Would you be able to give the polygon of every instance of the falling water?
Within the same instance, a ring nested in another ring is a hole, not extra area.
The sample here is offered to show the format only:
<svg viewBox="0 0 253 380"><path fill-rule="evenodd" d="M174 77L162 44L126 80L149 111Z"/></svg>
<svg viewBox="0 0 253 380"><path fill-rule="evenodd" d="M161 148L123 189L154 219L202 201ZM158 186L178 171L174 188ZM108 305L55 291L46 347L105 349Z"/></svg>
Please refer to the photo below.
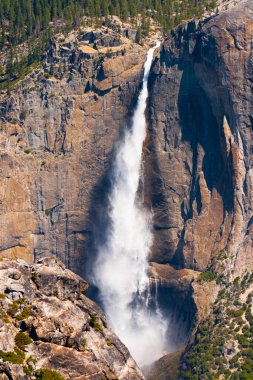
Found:
<svg viewBox="0 0 253 380"><path fill-rule="evenodd" d="M152 244L151 215L136 198L141 174L142 150L146 132L146 122L145 117L146 101L148 94L148 79L154 51L159 46L159 42L155 47L151 48L148 52L144 71L143 86L133 118L131 128L126 131L125 135L118 148L114 168L112 182L112 189L109 199L110 206L108 211L111 224L106 242L103 246L99 247L98 258L95 264L94 271L95 283L99 290L103 305L111 326L128 348L140 366L148 365L163 355L166 348L165 338L167 326L157 306L150 308L148 269L147 258Z"/></svg>

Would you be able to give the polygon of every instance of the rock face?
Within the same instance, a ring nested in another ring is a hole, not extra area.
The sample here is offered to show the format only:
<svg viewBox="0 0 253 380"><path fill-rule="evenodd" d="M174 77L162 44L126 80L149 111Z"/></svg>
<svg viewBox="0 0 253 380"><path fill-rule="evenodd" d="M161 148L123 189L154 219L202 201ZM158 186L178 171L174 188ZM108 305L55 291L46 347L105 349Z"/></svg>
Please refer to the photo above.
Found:
<svg viewBox="0 0 253 380"><path fill-rule="evenodd" d="M148 107L148 135L145 145L145 201L154 211L154 244L150 259L150 277L158 296L158 302L171 318L175 335L180 330L187 335L194 319L198 323L213 312L212 306L220 288L227 286L227 280L253 270L252 163L252 92L252 71L253 1L242 1L234 8L204 20L185 23L173 30L165 40L153 63L149 84L150 92ZM70 268L82 273L94 233L94 222L103 205L103 197L108 186L107 176L113 151L113 146L129 116L140 86L146 49L136 45L121 35L87 30L80 34L74 32L67 38L56 36L42 68L36 70L17 86L9 98L1 96L0 152L1 156L0 187L0 210L1 216L0 249L3 256L17 256L32 261L48 255L60 257ZM101 333L107 328L103 318L92 302L82 298L86 305L83 310L85 323L94 329L71 326L87 344L88 353L69 332L70 338L57 327L65 317L66 302L79 303L75 297L87 286L82 280L76 282L71 276L67 282L58 273L57 279L45 260L36 267L26 267L32 274L30 285L54 301L58 312L52 311L41 299L40 318L29 325L32 314L23 325L13 324L12 340L3 339L3 351L14 349L14 336L22 328L34 341L28 348L38 361L38 368L46 366L56 370L61 367L61 355L68 358L67 350L72 349L67 365L73 378L82 366L82 359L76 355L90 355L86 361L98 366L90 369L92 376L102 373L109 378L124 378L132 365L127 353L117 368L112 366L106 350L105 357L109 364L104 371L104 340L111 350L111 337ZM10 289L3 289L7 296L18 298L25 292L23 285L14 287L19 276L19 263L12 277ZM47 319L43 326L43 311L60 316L52 327ZM211 280L195 281L200 272L211 269ZM176 359L161 360L165 369L174 364ZM127 352L116 344L112 358L120 352ZM141 376L133 363L133 377ZM178 329L175 322L180 315L182 319ZM41 359L50 355L56 360ZM89 336L90 331L100 336ZM94 321L93 313L98 315Z"/></svg>
<svg viewBox="0 0 253 380"><path fill-rule="evenodd" d="M95 303L86 297L82 293L88 286L84 280L67 269L59 260L51 258L38 260L38 264L30 266L20 259L16 261L5 259L0 262L0 301L1 305L0 326L0 379L27 380L33 378L46 369L55 371L66 379L72 380L76 379L111 380L122 379L131 380L144 379L127 349L107 326L104 315Z"/></svg>
<svg viewBox="0 0 253 380"><path fill-rule="evenodd" d="M73 270L82 272L81 263L85 262L84 256L92 236L93 217L99 206L102 188L107 185L103 179L110 165L114 144L118 139L130 115L140 87L147 47L141 47L130 40L110 30L101 29L95 32L89 29L79 33L74 32L65 37L61 35L56 36L52 41L51 47L41 67L36 69L14 88L9 97L3 94L0 98L0 155L1 159L0 182L0 250L3 256L23 258L31 262L47 255L57 256Z"/></svg>
<svg viewBox="0 0 253 380"><path fill-rule="evenodd" d="M253 1L243 1L231 10L201 21L192 21L179 26L166 38L152 68L150 83L149 114L149 139L146 150L147 193L146 200L151 202L154 213L155 241L151 261L171 265L175 268L186 268L200 271L206 269L211 258L224 249L227 256L227 264L223 270L228 274L236 276L253 269L252 242L253 223L252 212L253 193L252 188L252 130L253 126L252 111L252 69Z"/></svg>
<svg viewBox="0 0 253 380"><path fill-rule="evenodd" d="M252 341L253 319L252 311L253 281L253 274L247 273L245 276L239 277L232 281L223 285L211 307L211 312L201 322L197 329L196 333L183 356L181 362L179 379L195 378L206 380L211 378L216 379L253 379L252 353L249 347L252 347Z"/></svg>

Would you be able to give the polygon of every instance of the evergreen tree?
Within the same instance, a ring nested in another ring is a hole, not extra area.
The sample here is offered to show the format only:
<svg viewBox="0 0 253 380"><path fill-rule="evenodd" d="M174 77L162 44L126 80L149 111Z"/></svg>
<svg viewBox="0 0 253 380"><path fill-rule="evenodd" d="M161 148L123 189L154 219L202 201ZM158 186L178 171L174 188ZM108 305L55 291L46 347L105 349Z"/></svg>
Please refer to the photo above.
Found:
<svg viewBox="0 0 253 380"><path fill-rule="evenodd" d="M124 21L128 21L131 17L131 21L137 25L137 16L141 15L141 27L137 32L138 37L141 42L143 36L148 35L150 27L150 15L160 25L162 26L165 33L172 27L184 19L200 16L205 10L215 9L216 5L216 0L0 0L0 52L4 49L8 51L8 63L5 69L5 77L9 87L12 80L23 72L25 67L39 61L49 45L49 41L55 30L49 23L60 19L65 22L65 31L74 28L79 28L84 15L89 16L93 23L95 20L97 26L101 26L103 17L109 20L110 15L117 15ZM28 48L28 52L24 58L14 54L16 46L26 41ZM1 70L1 82L4 76Z"/></svg>

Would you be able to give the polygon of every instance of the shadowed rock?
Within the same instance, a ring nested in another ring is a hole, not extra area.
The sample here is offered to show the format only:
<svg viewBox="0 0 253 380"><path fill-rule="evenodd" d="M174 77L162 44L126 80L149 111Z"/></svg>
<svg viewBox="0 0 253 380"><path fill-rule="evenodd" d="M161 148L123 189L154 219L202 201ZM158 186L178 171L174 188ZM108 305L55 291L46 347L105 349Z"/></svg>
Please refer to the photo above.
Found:
<svg viewBox="0 0 253 380"><path fill-rule="evenodd" d="M252 251L252 121L252 40L253 6L251 1L242 1L235 7L228 11L204 20L185 23L174 29L166 39L153 65L150 81L149 116L149 143L146 151L147 195L154 211L154 220L155 240L151 260L162 263L169 263L175 267L202 270L206 268L211 258L224 248L228 256L233 256L225 271L235 276L253 268Z"/></svg>

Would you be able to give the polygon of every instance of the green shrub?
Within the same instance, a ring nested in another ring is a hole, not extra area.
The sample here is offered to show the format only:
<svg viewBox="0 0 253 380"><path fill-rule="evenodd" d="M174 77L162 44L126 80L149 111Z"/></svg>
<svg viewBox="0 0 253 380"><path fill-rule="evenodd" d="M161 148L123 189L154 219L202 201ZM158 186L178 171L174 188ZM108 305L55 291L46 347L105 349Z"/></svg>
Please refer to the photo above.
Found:
<svg viewBox="0 0 253 380"><path fill-rule="evenodd" d="M24 333L19 331L15 337L15 341L16 345L19 349L24 350L26 345L32 343L32 339Z"/></svg>
<svg viewBox="0 0 253 380"><path fill-rule="evenodd" d="M246 304L247 302L247 304L251 304L252 300L252 293L250 293L247 298Z"/></svg>
<svg viewBox="0 0 253 380"><path fill-rule="evenodd" d="M30 365L23 365L23 371L26 375L31 376L33 375L33 367Z"/></svg>
<svg viewBox="0 0 253 380"><path fill-rule="evenodd" d="M45 79L48 79L52 76L48 73L44 72L43 74Z"/></svg>
<svg viewBox="0 0 253 380"><path fill-rule="evenodd" d="M223 289L219 291L218 296L218 300L219 300L225 297L226 289Z"/></svg>
<svg viewBox="0 0 253 380"><path fill-rule="evenodd" d="M239 373L233 373L230 378L230 380L240 380L240 376Z"/></svg>
<svg viewBox="0 0 253 380"><path fill-rule="evenodd" d="M215 279L216 276L214 272L210 271L205 271L203 272L198 276L198 280L197 280L199 283L204 282L209 282Z"/></svg>
<svg viewBox="0 0 253 380"><path fill-rule="evenodd" d="M221 275L220 276L216 278L216 284L221 284L224 279L224 277L225 276Z"/></svg>
<svg viewBox="0 0 253 380"><path fill-rule="evenodd" d="M242 329L243 335L246 337L251 337L250 327L247 325L245 325Z"/></svg>
<svg viewBox="0 0 253 380"><path fill-rule="evenodd" d="M31 315L32 307L30 306L24 306L25 304L25 300L22 298L12 302L8 307L7 312L7 314L13 318L16 318L20 321L26 319Z"/></svg>
<svg viewBox="0 0 253 380"><path fill-rule="evenodd" d="M33 151L29 148L26 149L24 149L24 153L29 154Z"/></svg>
<svg viewBox="0 0 253 380"><path fill-rule="evenodd" d="M19 299L15 301L18 305L25 305L26 303L25 299L23 298L19 298Z"/></svg>
<svg viewBox="0 0 253 380"><path fill-rule="evenodd" d="M242 326L244 323L244 319L243 321L242 317L238 317L233 320L239 325Z"/></svg>
<svg viewBox="0 0 253 380"><path fill-rule="evenodd" d="M224 248L223 250L222 248L221 252L220 250L216 256L216 260L223 260L227 258L227 254Z"/></svg>
<svg viewBox="0 0 253 380"><path fill-rule="evenodd" d="M251 326L253 323L253 317L251 312L250 307L249 307L246 312L245 315L245 316L247 320L250 324Z"/></svg>
<svg viewBox="0 0 253 380"><path fill-rule="evenodd" d="M240 375L239 379L242 380L252 380L253 376L253 375L252 371L251 373L248 373L244 371L243 371L239 373L241 374Z"/></svg>
<svg viewBox="0 0 253 380"><path fill-rule="evenodd" d="M236 337L240 345L244 348L250 347L249 346L249 340L243 335L237 334L237 336Z"/></svg>
<svg viewBox="0 0 253 380"><path fill-rule="evenodd" d="M252 359L253 359L253 348L249 348L249 349L244 350L243 355L248 357Z"/></svg>
<svg viewBox="0 0 253 380"><path fill-rule="evenodd" d="M31 316L32 306L26 306L28 307L24 307L21 313L20 313L16 315L16 319L20 321L23 320L24 320L30 317Z"/></svg>
<svg viewBox="0 0 253 380"><path fill-rule="evenodd" d="M82 346L85 348L87 345L87 341L84 337L81 342Z"/></svg>
<svg viewBox="0 0 253 380"><path fill-rule="evenodd" d="M100 323L99 323L95 314L90 314L90 317L91 319L89 323L91 327L92 327L96 330L102 333L103 333L103 328Z"/></svg>
<svg viewBox="0 0 253 380"><path fill-rule="evenodd" d="M65 380L65 379L61 374L57 372L52 370L46 369L43 368L43 369L38 370L35 375L37 380Z"/></svg>
<svg viewBox="0 0 253 380"><path fill-rule="evenodd" d="M10 323L10 319L7 314L4 310L0 308L0 317L4 322L5 323Z"/></svg>
<svg viewBox="0 0 253 380"><path fill-rule="evenodd" d="M37 359L35 357L31 356L30 355L28 359L27 360L28 365L30 363L36 364L37 363Z"/></svg>
<svg viewBox="0 0 253 380"><path fill-rule="evenodd" d="M0 358L7 362L14 364L23 364L25 357L25 353L21 350L15 347L14 352L5 352L0 350Z"/></svg>
<svg viewBox="0 0 253 380"><path fill-rule="evenodd" d="M11 316L12 317L14 317L17 313L19 310L20 306L18 302L17 301L13 301L9 306L7 310L7 314Z"/></svg>

